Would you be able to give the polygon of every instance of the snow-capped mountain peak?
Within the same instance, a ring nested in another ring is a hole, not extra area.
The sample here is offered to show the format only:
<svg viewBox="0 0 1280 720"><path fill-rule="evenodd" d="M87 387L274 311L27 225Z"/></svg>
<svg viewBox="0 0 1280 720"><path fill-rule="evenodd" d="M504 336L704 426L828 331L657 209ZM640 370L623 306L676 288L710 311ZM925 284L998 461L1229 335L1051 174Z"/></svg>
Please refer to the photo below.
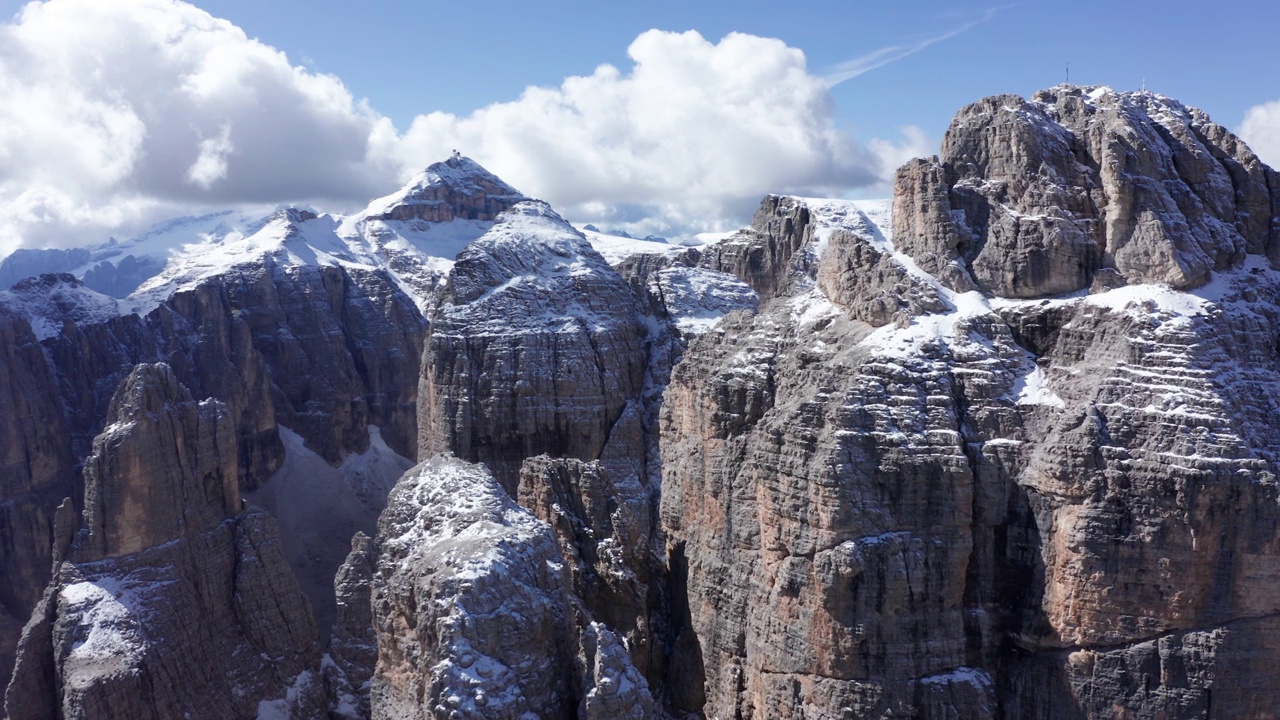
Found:
<svg viewBox="0 0 1280 720"><path fill-rule="evenodd" d="M361 215L367 219L406 220L414 218L437 222L456 218L490 220L499 212L527 197L471 159L456 153L446 161L434 163L394 193L372 201Z"/></svg>

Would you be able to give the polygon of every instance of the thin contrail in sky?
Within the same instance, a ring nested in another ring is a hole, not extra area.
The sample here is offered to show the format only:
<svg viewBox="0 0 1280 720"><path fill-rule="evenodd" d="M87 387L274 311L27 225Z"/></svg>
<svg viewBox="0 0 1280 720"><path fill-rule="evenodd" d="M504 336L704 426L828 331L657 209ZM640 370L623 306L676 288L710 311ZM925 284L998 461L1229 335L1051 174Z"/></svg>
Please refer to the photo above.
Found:
<svg viewBox="0 0 1280 720"><path fill-rule="evenodd" d="M990 21L1002 7L994 7L985 10L982 16L943 33L927 37L908 44L895 45L882 48L834 65L825 72L823 78L829 88L906 57L937 43L957 36L980 24Z"/></svg>

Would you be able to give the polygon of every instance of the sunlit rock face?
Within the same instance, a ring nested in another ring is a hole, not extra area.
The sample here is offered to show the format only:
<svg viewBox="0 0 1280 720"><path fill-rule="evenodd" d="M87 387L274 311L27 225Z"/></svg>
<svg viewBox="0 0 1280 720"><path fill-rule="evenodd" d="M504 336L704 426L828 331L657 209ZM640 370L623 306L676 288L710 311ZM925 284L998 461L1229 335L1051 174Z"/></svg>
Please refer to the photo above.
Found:
<svg viewBox="0 0 1280 720"><path fill-rule="evenodd" d="M662 407L663 527L673 575L685 581L672 612L688 620L674 646L694 672L669 692L712 717L1113 717L1264 717L1280 706L1280 695L1264 678L1279 656L1274 637L1280 544L1276 478L1277 274L1271 267L1271 174L1243 144L1199 112L1158 96L1059 86L1027 100L1010 96L986 99L958 113L938 159L913 161L899 171L890 224L865 205L807 202L813 228L785 262L805 273L754 314L732 315L692 345L674 370Z"/></svg>
<svg viewBox="0 0 1280 720"><path fill-rule="evenodd" d="M957 292L975 288L1004 297L1040 297L1086 289L1101 271L1107 284L1165 283L1177 289L1197 288L1209 280L1211 272L1240 266L1246 253L1275 256L1279 235L1271 222L1280 206L1275 175L1241 141L1201 111L1152 93L1118 93L1106 88L1057 87L1037 93L1029 101L1013 95L991 97L960 110L947 131L939 158L912 161L899 170L895 182L895 235L898 246Z"/></svg>

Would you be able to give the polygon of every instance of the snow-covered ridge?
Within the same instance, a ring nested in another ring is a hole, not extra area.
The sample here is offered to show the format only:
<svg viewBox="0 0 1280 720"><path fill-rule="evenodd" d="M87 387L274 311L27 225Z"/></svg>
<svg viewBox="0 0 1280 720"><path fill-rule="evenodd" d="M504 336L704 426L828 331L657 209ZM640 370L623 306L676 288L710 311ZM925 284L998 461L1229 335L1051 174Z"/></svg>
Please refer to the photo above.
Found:
<svg viewBox="0 0 1280 720"><path fill-rule="evenodd" d="M673 256L684 250L682 246L672 244L664 240L652 239L642 239L608 233L593 229L592 226L586 226L578 229L593 247L611 264L617 264L628 257L639 254L658 254L666 256Z"/></svg>
<svg viewBox="0 0 1280 720"><path fill-rule="evenodd" d="M80 325L104 322L121 314L120 301L92 290L69 273L24 279L7 291L0 291L0 306L27 319L37 339L42 341L55 336L61 332L64 321L69 319Z"/></svg>
<svg viewBox="0 0 1280 720"><path fill-rule="evenodd" d="M163 222L132 238L116 239L88 247L64 249L19 249L0 261L0 289L7 289L22 279L48 273L68 273L85 281L87 285L103 292L121 287L130 291L149 275L153 275L165 266L170 257L182 253L190 246L234 240L255 233L266 221L265 217L228 210L204 215L175 218ZM132 275L127 280L97 276L117 275L121 270Z"/></svg>
<svg viewBox="0 0 1280 720"><path fill-rule="evenodd" d="M433 165L395 193L373 201L364 211L347 217L288 207L258 219L230 211L164 222L136 237L78 250L22 251L0 263L0 277L22 277L62 271L81 279L73 292L68 284L55 299L42 300L29 297L30 293L7 294L0 301L43 326L40 331L46 338L66 316L78 321L109 317L111 313L147 313L177 291L189 289L205 280L244 267L284 269L306 266L336 266L385 271L424 309L428 294L444 280L456 256L467 244L491 230L502 211L528 198L471 160L458 155ZM118 302L103 295L119 287L127 289Z"/></svg>

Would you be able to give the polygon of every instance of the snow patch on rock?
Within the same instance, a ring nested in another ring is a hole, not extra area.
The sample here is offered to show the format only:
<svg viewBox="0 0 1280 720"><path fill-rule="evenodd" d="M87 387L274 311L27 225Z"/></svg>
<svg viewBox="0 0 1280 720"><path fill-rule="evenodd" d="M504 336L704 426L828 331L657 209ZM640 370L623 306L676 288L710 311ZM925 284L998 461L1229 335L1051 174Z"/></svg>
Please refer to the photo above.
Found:
<svg viewBox="0 0 1280 720"><path fill-rule="evenodd" d="M65 585L59 593L60 612L65 617L76 618L75 625L85 633L84 638L73 645L68 661L80 663L117 663L127 666L141 659L149 645L146 635L146 626L149 614L147 596L156 590L156 583L132 581L128 578L120 579L107 576Z"/></svg>
<svg viewBox="0 0 1280 720"><path fill-rule="evenodd" d="M1061 408L1065 408L1065 402L1050 387L1046 376L1042 368L1036 366L1032 371L1016 380L1013 392L1017 404L1024 405L1046 405Z"/></svg>

